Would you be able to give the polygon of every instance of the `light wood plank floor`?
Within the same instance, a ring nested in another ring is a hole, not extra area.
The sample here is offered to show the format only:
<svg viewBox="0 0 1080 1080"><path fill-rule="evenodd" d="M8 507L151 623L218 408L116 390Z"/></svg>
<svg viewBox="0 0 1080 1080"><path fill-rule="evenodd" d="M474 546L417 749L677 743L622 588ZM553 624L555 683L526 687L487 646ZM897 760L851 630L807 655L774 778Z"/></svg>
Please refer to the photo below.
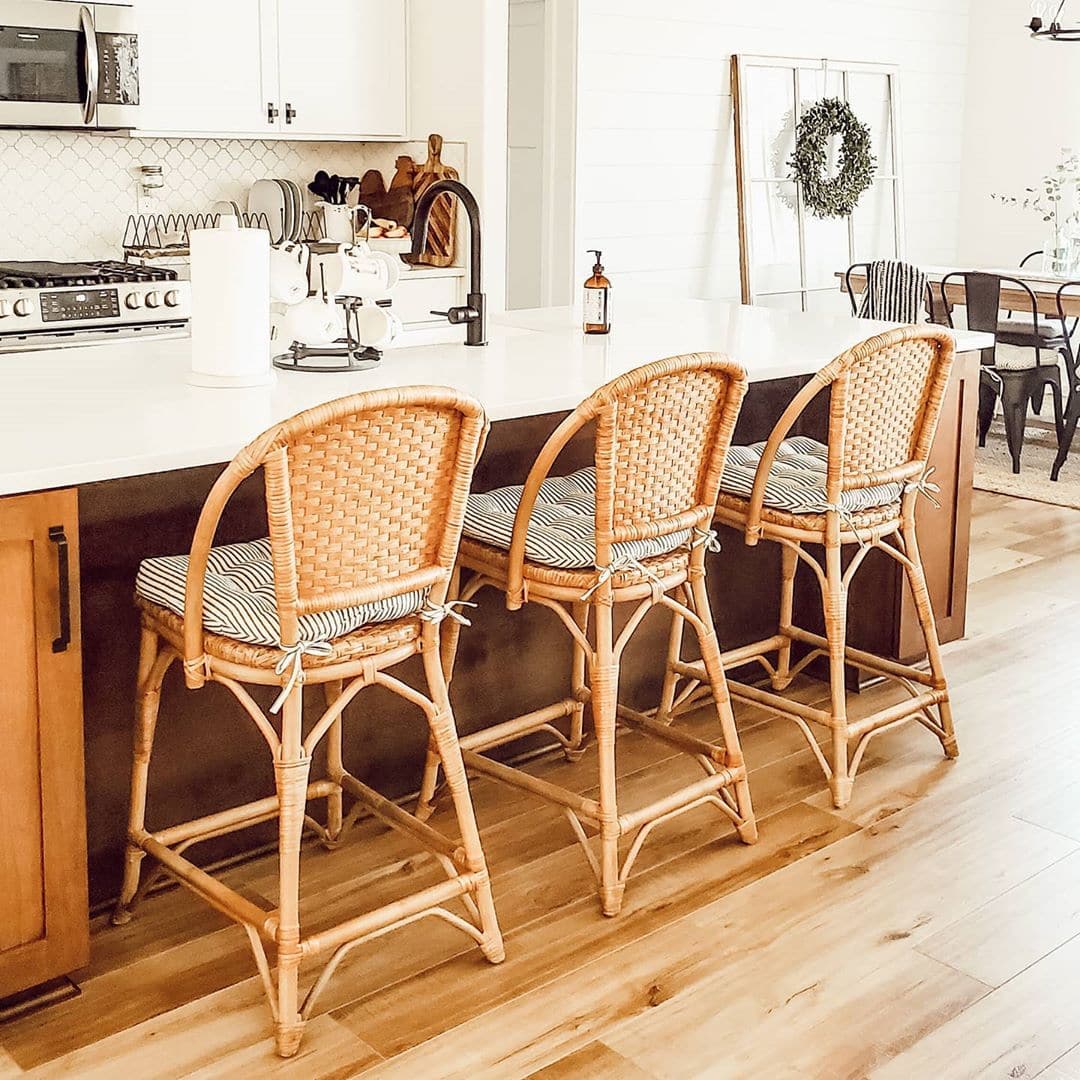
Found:
<svg viewBox="0 0 1080 1080"><path fill-rule="evenodd" d="M883 735L871 745L849 809L833 812L817 767L795 728L749 708L739 712L762 832L759 844L747 849L705 808L677 819L645 845L619 919L600 917L585 863L558 812L479 779L473 786L507 946L506 964L492 968L465 938L431 919L356 950L331 982L297 1058L285 1063L274 1056L260 986L242 933L179 889L154 896L127 928L96 927L91 967L79 974L82 996L0 1027L0 1077L403 1077L684 1078L697 1077L1080 1078L1080 512L979 493L976 504L969 638L947 649L961 749L959 761L943 762L936 740L916 725ZM343 850L305 855L304 882L313 921L326 924L438 876L438 869L380 828L362 822ZM626 802L648 798L697 767L629 734L619 738L619 766ZM230 871L228 880L254 898L274 902L273 863L263 860ZM589 758L572 766L559 757L535 765L541 774L586 791L594 777ZM880 687L853 702L855 711L878 705L890 689ZM812 701L822 688L808 683L799 692Z"/></svg>

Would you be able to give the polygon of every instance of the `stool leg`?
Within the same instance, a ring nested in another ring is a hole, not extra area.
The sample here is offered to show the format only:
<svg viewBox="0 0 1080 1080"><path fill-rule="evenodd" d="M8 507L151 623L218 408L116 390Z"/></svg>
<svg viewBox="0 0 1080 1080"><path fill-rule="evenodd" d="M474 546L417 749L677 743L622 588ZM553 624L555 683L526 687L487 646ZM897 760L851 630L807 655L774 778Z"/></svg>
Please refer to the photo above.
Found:
<svg viewBox="0 0 1080 1080"><path fill-rule="evenodd" d="M570 745L564 748L564 755L568 761L578 761L584 753L584 716L585 702L588 696L588 686L586 680L587 658L586 652L582 645L575 639L573 643L574 650L572 671L571 692L577 703L570 719ZM587 637L590 605L583 602L575 602L572 607L573 618L578 627Z"/></svg>
<svg viewBox="0 0 1080 1080"><path fill-rule="evenodd" d="M842 810L850 800L853 780L849 777L848 762L849 739L846 712L846 693L845 664L847 601L842 572L841 547L839 540L830 538L826 548L826 585L823 597L824 618L829 649L832 737L832 763L833 773L829 781L835 807ZM830 531L838 532L838 525L833 525Z"/></svg>
<svg viewBox="0 0 1080 1080"><path fill-rule="evenodd" d="M779 628L780 634L789 634L792 628L794 588L799 558L796 549L785 544L781 545L782 555L781 594ZM792 680L790 673L791 663L791 640L789 636L784 644L778 651L777 669L771 680L774 691L781 692L788 688Z"/></svg>
<svg viewBox="0 0 1080 1080"><path fill-rule="evenodd" d="M671 723L673 719L672 713L679 677L673 666L681 660L685 621L684 615L673 611L668 643L667 662L659 706L656 717L659 722Z"/></svg>
<svg viewBox="0 0 1080 1080"><path fill-rule="evenodd" d="M906 511L901 532L906 552L913 565L904 567L913 594L921 628L926 644L929 663L936 689L948 690L947 682L941 655L934 614L922 564L914 520L914 507L910 511ZM950 701L946 698L938 707L943 732L942 745L946 758L956 758L959 754Z"/></svg>
<svg viewBox="0 0 1080 1080"><path fill-rule="evenodd" d="M616 916L621 908L625 884L619 880L619 842L621 834L618 817L615 747L616 718L619 670L613 647L613 610L611 602L601 601L595 605L596 623L596 648L590 664L591 707L598 753L601 856L600 863L600 896L603 915Z"/></svg>
<svg viewBox="0 0 1080 1080"><path fill-rule="evenodd" d="M432 739L441 762L454 806L469 869L472 874L483 875L475 893L475 899L481 922L480 928L484 936L481 949L486 959L495 964L502 962L505 956L501 932L498 923L487 869L470 794L455 723L441 664L434 657L435 650L425 649L424 664L430 693L437 712L429 721Z"/></svg>
<svg viewBox="0 0 1080 1080"><path fill-rule="evenodd" d="M426 822L435 812L435 796L439 786L438 778L441 762L434 739L429 737L424 769L414 815L418 820ZM452 680L460 634L460 626L456 620L450 619L440 629L439 650L443 681L448 688ZM461 595L461 567L455 564L447 592L447 601L453 601Z"/></svg>
<svg viewBox="0 0 1080 1080"><path fill-rule="evenodd" d="M141 867L145 851L131 839L144 830L149 767L160 703L161 684L172 658L160 654L160 640L155 632L144 627L141 632L138 671L138 681L128 831L123 878L120 895L111 918L112 925L122 925L130 921L132 914L131 907L138 891Z"/></svg>
<svg viewBox="0 0 1080 1080"><path fill-rule="evenodd" d="M327 764L328 778L337 785L328 797L327 808L327 829L330 844L334 844L340 839L343 825L343 792L339 781L344 772L343 759L343 720L340 716L331 726L327 734ZM340 679L324 685L324 693L327 706L332 706L342 692L343 684Z"/></svg>
<svg viewBox="0 0 1080 1080"><path fill-rule="evenodd" d="M703 571L691 568L691 592L694 610L706 630L698 633L704 667L709 680L727 754L728 766L742 768L741 776L735 783L736 807L742 822L736 829L743 843L754 844L759 837L742 750L726 680L719 643L716 635Z"/></svg>
<svg viewBox="0 0 1080 1080"><path fill-rule="evenodd" d="M302 687L296 686L287 699L283 707L282 742L279 759L275 761L275 775L279 806L279 886L277 942L277 1018L275 1027L277 1051L281 1057L292 1057L298 1050L305 1024L299 1012L299 971L301 960L299 908L300 854L311 759L305 756L301 744Z"/></svg>

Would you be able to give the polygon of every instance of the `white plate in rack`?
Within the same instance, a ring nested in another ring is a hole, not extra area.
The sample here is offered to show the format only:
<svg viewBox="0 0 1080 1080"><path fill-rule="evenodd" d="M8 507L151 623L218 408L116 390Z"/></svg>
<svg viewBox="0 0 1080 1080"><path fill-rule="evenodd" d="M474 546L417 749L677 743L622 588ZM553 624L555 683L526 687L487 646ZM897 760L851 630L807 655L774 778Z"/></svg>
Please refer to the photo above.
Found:
<svg viewBox="0 0 1080 1080"><path fill-rule="evenodd" d="M275 244L282 242L287 234L288 219L285 187L273 179L263 179L255 182L249 191L248 200L248 214L251 219L264 216L269 229L271 242ZM254 219L251 225L258 227Z"/></svg>

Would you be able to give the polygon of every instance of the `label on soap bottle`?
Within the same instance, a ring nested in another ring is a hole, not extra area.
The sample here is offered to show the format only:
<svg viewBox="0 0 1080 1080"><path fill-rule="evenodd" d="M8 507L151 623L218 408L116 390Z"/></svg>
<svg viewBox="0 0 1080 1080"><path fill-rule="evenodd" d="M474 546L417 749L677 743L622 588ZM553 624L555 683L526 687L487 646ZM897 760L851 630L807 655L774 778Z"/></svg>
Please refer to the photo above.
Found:
<svg viewBox="0 0 1080 1080"><path fill-rule="evenodd" d="M583 322L588 325L607 325L609 321L609 289L586 287L584 291L583 314Z"/></svg>

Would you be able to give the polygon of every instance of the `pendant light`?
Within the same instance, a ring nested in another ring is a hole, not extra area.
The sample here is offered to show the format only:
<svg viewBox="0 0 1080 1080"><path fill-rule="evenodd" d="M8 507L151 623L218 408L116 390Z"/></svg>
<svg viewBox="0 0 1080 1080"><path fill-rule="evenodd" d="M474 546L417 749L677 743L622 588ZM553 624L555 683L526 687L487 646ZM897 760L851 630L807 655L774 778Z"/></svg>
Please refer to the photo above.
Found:
<svg viewBox="0 0 1080 1080"><path fill-rule="evenodd" d="M1080 25L1062 26L1061 16L1068 0L1036 0L1031 5L1032 17L1028 27L1033 38L1057 41L1080 41Z"/></svg>

